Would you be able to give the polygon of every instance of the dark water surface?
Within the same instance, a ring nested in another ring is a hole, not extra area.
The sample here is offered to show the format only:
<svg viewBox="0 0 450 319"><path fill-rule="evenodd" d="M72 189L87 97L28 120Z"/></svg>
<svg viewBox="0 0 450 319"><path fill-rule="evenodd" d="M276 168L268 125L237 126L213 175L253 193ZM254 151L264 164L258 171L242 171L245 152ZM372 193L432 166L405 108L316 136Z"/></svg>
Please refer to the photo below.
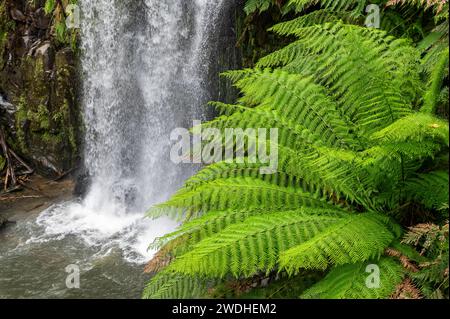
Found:
<svg viewBox="0 0 450 319"><path fill-rule="evenodd" d="M123 257L121 249L112 247L106 253L102 247L89 246L83 241L75 236L66 236L61 239L30 241L30 234L39 234L40 231L35 223L37 215L33 214L24 217L19 214L10 219L18 222L0 231L0 298L140 298L145 284L149 279L149 275L143 274L143 264L138 264L126 261ZM67 265L76 265L80 267L80 289L67 289L66 280L69 274L66 270Z"/></svg>

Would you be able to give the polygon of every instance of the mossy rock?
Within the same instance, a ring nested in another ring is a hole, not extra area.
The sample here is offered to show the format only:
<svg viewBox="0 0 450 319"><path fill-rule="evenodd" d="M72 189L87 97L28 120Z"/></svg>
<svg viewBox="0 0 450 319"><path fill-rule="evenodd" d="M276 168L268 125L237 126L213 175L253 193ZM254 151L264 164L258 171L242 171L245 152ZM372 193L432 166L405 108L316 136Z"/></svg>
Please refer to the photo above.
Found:
<svg viewBox="0 0 450 319"><path fill-rule="evenodd" d="M24 92L14 101L17 106L16 119L16 128L20 149L25 156L34 160L39 168L49 168L59 174L73 167L78 155L78 140L81 118L77 100L76 71L73 65L73 57L70 50L64 50L56 53L50 75L45 65L45 56L40 56L34 59L28 58L24 59L20 69L23 76Z"/></svg>
<svg viewBox="0 0 450 319"><path fill-rule="evenodd" d="M10 145L16 151L41 173L47 175L58 175L73 168L78 163L82 128L81 113L78 100L78 58L76 53L77 49L72 46L77 42L63 43L56 38L54 30L55 17L51 18L53 13L44 14L45 0L29 2L18 0L9 0L0 2L0 95L15 108L3 125ZM14 7L27 20L15 19L10 15L9 6ZM6 63L2 58L6 56L10 57Z"/></svg>

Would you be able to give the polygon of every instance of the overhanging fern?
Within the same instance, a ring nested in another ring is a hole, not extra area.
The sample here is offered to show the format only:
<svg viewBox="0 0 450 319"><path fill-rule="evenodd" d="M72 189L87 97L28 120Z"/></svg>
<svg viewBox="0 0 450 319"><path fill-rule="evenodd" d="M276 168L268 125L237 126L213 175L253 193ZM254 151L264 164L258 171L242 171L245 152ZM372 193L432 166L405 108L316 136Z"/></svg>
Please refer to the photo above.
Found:
<svg viewBox="0 0 450 319"><path fill-rule="evenodd" d="M301 297L308 298L386 298L391 296L410 270L386 253L386 248L397 245L403 229L390 216L399 217L405 207L419 205L435 211L448 205L448 166L442 165L442 158L448 157L449 137L448 121L433 115L449 63L427 63L430 70L425 77L423 65L432 44L423 50L414 47L409 40L396 38L383 31L345 23L354 23L365 1L315 1L291 0L285 5L298 11L320 4L321 9L292 21L273 26L272 32L297 38L292 44L261 59L254 69L227 72L223 75L231 80L242 93L236 104L212 103L222 116L204 124L202 128L214 128L223 133L228 128L279 128L279 141L266 141L277 146L279 155L277 170L271 175L261 174L260 169L265 163L251 161L248 155L250 145L240 145L238 161L211 164L187 181L185 186L167 202L153 208L149 213L152 218L169 213L184 222L180 229L154 242L161 250L151 265L150 270L161 270L149 284L143 296L150 298L170 298L201 297L218 281L279 273L298 277L305 269L325 271L329 274ZM381 272L381 289L369 289L365 281L368 275L365 271L368 264L376 264ZM248 13L267 9L273 1L251 1L246 4ZM223 147L237 147L234 139L223 139Z"/></svg>

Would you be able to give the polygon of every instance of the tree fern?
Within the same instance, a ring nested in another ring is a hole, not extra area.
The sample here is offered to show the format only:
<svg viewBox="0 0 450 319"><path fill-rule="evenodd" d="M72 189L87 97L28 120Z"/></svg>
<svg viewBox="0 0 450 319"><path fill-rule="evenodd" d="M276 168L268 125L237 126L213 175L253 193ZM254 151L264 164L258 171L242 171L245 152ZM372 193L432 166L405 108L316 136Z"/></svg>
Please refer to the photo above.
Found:
<svg viewBox="0 0 450 319"><path fill-rule="evenodd" d="M337 23L298 29L292 33L302 39L296 42L297 55L289 57L291 61L275 60L278 65L286 64L286 71L312 76L313 80L329 88L329 92L340 106L339 111L355 125L369 133L378 129L381 123L389 124L410 112L412 101L417 93L420 86L418 74L418 65L419 55L403 40L394 40L381 31L370 31L362 27L344 25ZM287 55L281 53L276 53L282 58ZM262 63L266 65L268 57ZM365 43L358 46L354 43Z"/></svg>
<svg viewBox="0 0 450 319"><path fill-rule="evenodd" d="M449 148L449 122L433 115L448 63L429 63L431 72L424 72L424 65L437 40L416 48L407 38L398 39L381 30L370 29L344 22L355 23L365 1L315 1L291 0L286 5L300 12L316 4L322 9L275 26L270 30L282 36L288 35L298 39L289 45L261 59L256 68L223 73L242 92L236 104L211 103L222 115L202 125L201 129L214 128L223 133L229 128L279 128L279 141L262 141L278 147L278 167L271 175L262 174L260 169L265 164L249 159L250 142L238 146L234 137L222 139L222 146L234 149L236 160L211 164L189 179L184 187L168 201L149 210L150 217L170 214L184 222L178 230L161 238L153 244L161 250L148 269L160 271L149 284L144 295L150 298L167 297L171 298L198 297L217 282L279 273L295 276L306 270L330 271L324 279L306 292L302 297L341 298L388 298L400 286L409 270L401 265L406 259L386 248L397 249L402 227L391 218L404 214L403 208L418 204L434 212L448 204L448 165L441 164ZM381 288L371 290L365 285L366 267L369 263L377 264L381 271ZM248 13L270 7L270 1L247 1Z"/></svg>

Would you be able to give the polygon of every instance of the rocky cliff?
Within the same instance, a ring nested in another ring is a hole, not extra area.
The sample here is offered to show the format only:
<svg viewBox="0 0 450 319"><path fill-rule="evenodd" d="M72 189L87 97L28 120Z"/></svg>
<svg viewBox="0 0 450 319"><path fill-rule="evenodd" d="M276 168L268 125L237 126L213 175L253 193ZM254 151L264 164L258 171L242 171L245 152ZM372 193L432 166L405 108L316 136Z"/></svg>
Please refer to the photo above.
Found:
<svg viewBox="0 0 450 319"><path fill-rule="evenodd" d="M66 30L62 19L66 17L64 8L69 1L23 0L0 0L0 124L7 137L8 144L39 172L48 175L60 175L74 167L79 157L81 126L81 115L78 97L79 93L77 39L77 34ZM0 165L4 162L0 159Z"/></svg>

